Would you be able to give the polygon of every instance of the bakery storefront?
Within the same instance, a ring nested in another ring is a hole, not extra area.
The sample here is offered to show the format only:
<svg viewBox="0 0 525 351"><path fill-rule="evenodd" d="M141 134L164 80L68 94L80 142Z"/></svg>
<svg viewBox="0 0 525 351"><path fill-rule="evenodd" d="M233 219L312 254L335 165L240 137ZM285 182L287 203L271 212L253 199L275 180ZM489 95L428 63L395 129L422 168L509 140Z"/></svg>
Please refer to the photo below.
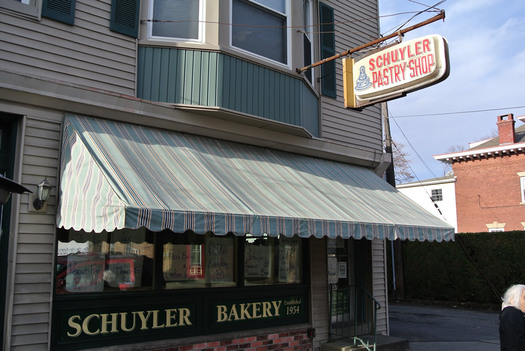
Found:
<svg viewBox="0 0 525 351"><path fill-rule="evenodd" d="M450 228L410 202L369 169L342 163L193 135L76 115L66 115L63 128L60 174L55 287L53 306L52 350L72 350L185 338L199 338L289 326L304 330L306 344L313 336L312 327L311 243L326 238L440 240L450 234Z"/></svg>

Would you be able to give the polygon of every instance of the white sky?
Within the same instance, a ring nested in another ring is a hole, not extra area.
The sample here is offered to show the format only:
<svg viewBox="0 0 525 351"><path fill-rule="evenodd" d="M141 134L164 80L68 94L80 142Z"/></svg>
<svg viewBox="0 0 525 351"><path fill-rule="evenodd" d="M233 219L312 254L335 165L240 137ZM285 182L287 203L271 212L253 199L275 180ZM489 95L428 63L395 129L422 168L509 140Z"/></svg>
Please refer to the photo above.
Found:
<svg viewBox="0 0 525 351"><path fill-rule="evenodd" d="M431 156L450 152L450 148L457 145L468 148L468 143L481 140L497 133L496 120L498 115L513 113L515 117L525 115L525 0L448 0L436 7L445 10L445 19L407 33L404 41L430 34L439 34L446 38L449 44L450 76L444 81L436 85L410 93L406 97L388 102L392 135L394 141L405 145L404 150L410 154L410 164L417 181L445 175L443 165ZM426 8L423 3L406 0L379 0L381 20L381 34L388 35L416 13ZM436 12L420 14L408 23L405 28L435 16ZM480 110L491 110L477 113L448 113ZM438 0L433 0L425 5L434 5ZM387 16L411 11L403 15ZM523 122L517 121L516 128ZM430 116L439 113L446 114Z"/></svg>

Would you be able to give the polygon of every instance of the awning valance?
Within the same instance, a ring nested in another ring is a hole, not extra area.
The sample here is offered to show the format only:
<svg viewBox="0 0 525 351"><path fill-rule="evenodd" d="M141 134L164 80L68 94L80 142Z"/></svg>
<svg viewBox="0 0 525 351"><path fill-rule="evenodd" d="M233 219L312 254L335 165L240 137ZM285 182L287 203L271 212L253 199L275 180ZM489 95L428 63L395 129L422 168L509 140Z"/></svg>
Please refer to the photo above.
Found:
<svg viewBox="0 0 525 351"><path fill-rule="evenodd" d="M212 232L220 236L231 232L237 235L277 235L309 237L375 238L449 241L454 235L453 228L415 204L367 168L226 141L107 120L74 115L65 115L61 167L60 201L57 222L58 227L96 232L145 227L153 231L169 229L175 232L193 231L197 233Z"/></svg>

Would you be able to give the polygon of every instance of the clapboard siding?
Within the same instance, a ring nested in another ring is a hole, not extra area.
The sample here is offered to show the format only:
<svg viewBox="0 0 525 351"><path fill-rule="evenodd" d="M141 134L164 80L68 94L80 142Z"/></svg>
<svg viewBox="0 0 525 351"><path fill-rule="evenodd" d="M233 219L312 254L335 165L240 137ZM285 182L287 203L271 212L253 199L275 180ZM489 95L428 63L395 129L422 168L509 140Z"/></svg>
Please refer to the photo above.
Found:
<svg viewBox="0 0 525 351"><path fill-rule="evenodd" d="M340 58L336 62L336 78L337 99L322 97L321 102L321 138L336 141L358 147L382 152L382 130L380 110L379 106L367 107L360 112L344 108L342 69L342 62ZM327 0L322 2L334 8L336 53L340 53L369 41L378 37L379 32L378 5L377 1L371 0L356 2L343 2L332 0Z"/></svg>
<svg viewBox="0 0 525 351"><path fill-rule="evenodd" d="M30 316L26 315L18 316L14 318L14 322L19 325L24 325L36 323L44 323L48 322L49 318L49 313L34 313Z"/></svg>
<svg viewBox="0 0 525 351"><path fill-rule="evenodd" d="M314 339L314 350L320 350L321 344L327 342L329 338L329 318L328 295L327 264L327 256L326 239L310 239L310 254L311 260L310 264L311 270L311 290L312 294L311 303L312 324L316 331L316 336Z"/></svg>
<svg viewBox="0 0 525 351"><path fill-rule="evenodd" d="M21 202L18 221L18 232L16 238L16 251L14 255L14 285L12 289L11 350L48 350L54 264L54 255L56 224L55 224L57 181L63 114L29 110L19 112L27 114L24 135L24 143L22 159L22 184L38 184L45 176L54 187L45 212L30 212L30 206L31 196L26 194L20 197Z"/></svg>
<svg viewBox="0 0 525 351"><path fill-rule="evenodd" d="M373 297L381 304L381 308L378 312L377 317L377 330L378 334L388 334L388 299L386 270L385 251L386 244L385 240L378 240L376 239L372 241L372 257L373 287Z"/></svg>
<svg viewBox="0 0 525 351"><path fill-rule="evenodd" d="M28 75L48 78L122 94L135 95L136 47L134 39L109 31L109 23L111 0L98 1L76 0L75 23L71 26L46 18L39 21L23 21L16 17L0 12L0 47L0 64L4 69Z"/></svg>

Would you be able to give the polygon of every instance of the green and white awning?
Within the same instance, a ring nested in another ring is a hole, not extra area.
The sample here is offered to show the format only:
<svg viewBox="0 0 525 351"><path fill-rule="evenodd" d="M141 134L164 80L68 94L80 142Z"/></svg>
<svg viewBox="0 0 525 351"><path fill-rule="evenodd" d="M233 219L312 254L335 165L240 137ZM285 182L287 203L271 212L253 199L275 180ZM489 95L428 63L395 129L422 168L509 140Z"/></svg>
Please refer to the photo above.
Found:
<svg viewBox="0 0 525 351"><path fill-rule="evenodd" d="M208 232L223 235L228 233L278 236L324 237L398 239L440 241L454 239L454 229L414 203L367 168L258 147L124 123L67 114L65 119L61 163L60 203L57 220L58 227L96 232L145 227L153 231L168 229L180 233L189 230L202 234Z"/></svg>

